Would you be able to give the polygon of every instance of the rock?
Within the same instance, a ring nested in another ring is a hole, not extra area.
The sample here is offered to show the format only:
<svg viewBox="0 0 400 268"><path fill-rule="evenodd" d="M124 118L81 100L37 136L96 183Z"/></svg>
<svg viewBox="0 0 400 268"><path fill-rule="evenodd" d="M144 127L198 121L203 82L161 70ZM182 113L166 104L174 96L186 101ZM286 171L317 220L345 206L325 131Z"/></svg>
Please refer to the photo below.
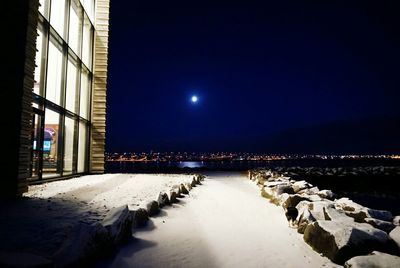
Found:
<svg viewBox="0 0 400 268"><path fill-rule="evenodd" d="M56 267L86 267L91 266L95 259L99 258L106 251L110 251L112 243L109 239L108 231L99 223L97 222L91 225L80 223L75 226L64 241L60 248L54 255L52 258Z"/></svg>
<svg viewBox="0 0 400 268"><path fill-rule="evenodd" d="M397 244L399 251L400 249L400 226L398 226L392 230L389 234L390 238Z"/></svg>
<svg viewBox="0 0 400 268"><path fill-rule="evenodd" d="M286 182L278 181L266 181L263 185L267 187L273 188L274 187L280 185L286 185L290 186L290 184Z"/></svg>
<svg viewBox="0 0 400 268"><path fill-rule="evenodd" d="M206 177L206 176L202 174L198 174L197 176L199 176L200 180L200 181L204 181Z"/></svg>
<svg viewBox="0 0 400 268"><path fill-rule="evenodd" d="M400 226L400 215L394 217L392 222L393 222L394 225L399 226Z"/></svg>
<svg viewBox="0 0 400 268"><path fill-rule="evenodd" d="M296 218L298 217L298 212L297 208L293 207L289 207L284 209L285 211L285 215L289 223L289 226L293 227L297 227L295 225Z"/></svg>
<svg viewBox="0 0 400 268"><path fill-rule="evenodd" d="M296 193L302 190L307 189L312 187L313 186L309 183L303 180L301 181L295 181L297 182L293 183L292 188L293 186L294 193Z"/></svg>
<svg viewBox="0 0 400 268"><path fill-rule="evenodd" d="M201 184L200 177L196 175L193 177L193 180L195 180L197 184Z"/></svg>
<svg viewBox="0 0 400 268"><path fill-rule="evenodd" d="M284 193L290 194L294 194L294 191L291 185L289 184L285 184L287 185L278 185L272 189L274 190L277 195L280 195Z"/></svg>
<svg viewBox="0 0 400 268"><path fill-rule="evenodd" d="M387 233L390 233L396 226L391 222L384 221L377 219L368 217L364 219L365 222L371 225L376 228L381 230Z"/></svg>
<svg viewBox="0 0 400 268"><path fill-rule="evenodd" d="M336 196L331 190L319 190L321 191L317 192L317 195L321 197L322 198L324 198L330 200L334 200Z"/></svg>
<svg viewBox="0 0 400 268"><path fill-rule="evenodd" d="M41 256L36 255L31 253L17 252L4 252L0 251L0 267L25 267L27 268L32 267L49 268L54 267L53 263L49 260Z"/></svg>
<svg viewBox="0 0 400 268"><path fill-rule="evenodd" d="M188 190L183 183L180 185L180 189L181 193L186 195L190 193L189 192ZM193 184L192 185L193 187Z"/></svg>
<svg viewBox="0 0 400 268"><path fill-rule="evenodd" d="M367 210L367 214L372 218L378 219L383 221L387 221L391 222L393 220L393 216L391 212L390 211L382 210L378 210L374 209L366 208Z"/></svg>
<svg viewBox="0 0 400 268"><path fill-rule="evenodd" d="M191 182L191 186L194 187L198 184L197 183L195 179L194 178ZM181 183L181 185L182 185L182 184ZM184 194L184 193L183 192L183 194Z"/></svg>
<svg viewBox="0 0 400 268"><path fill-rule="evenodd" d="M371 209L363 206L347 198L342 198L338 200L335 200L335 207L338 209L342 210L349 216L354 218L356 222L365 222L365 218L373 218L378 219L384 221L392 221L393 217L390 211Z"/></svg>
<svg viewBox="0 0 400 268"><path fill-rule="evenodd" d="M160 192L158 196L157 201L158 203L160 208L161 208L167 205L170 205L170 201L168 196L167 193L164 192Z"/></svg>
<svg viewBox="0 0 400 268"><path fill-rule="evenodd" d="M139 209L131 211L131 213L133 221L133 226L134 228L138 227L142 227L145 226L148 220L149 219L147 210L143 208L139 208Z"/></svg>
<svg viewBox="0 0 400 268"><path fill-rule="evenodd" d="M319 188L315 186L316 187L308 188L304 189L297 192L298 194L313 195L318 195L316 194L320 191Z"/></svg>
<svg viewBox="0 0 400 268"><path fill-rule="evenodd" d="M153 201L149 201L145 206L149 216L153 216L157 214L159 211L159 205L157 201L151 200Z"/></svg>
<svg viewBox="0 0 400 268"><path fill-rule="evenodd" d="M183 183L186 188L188 191L192 190L193 186L192 188L191 183L185 182Z"/></svg>
<svg viewBox="0 0 400 268"><path fill-rule="evenodd" d="M374 250L390 253L396 252L395 246L392 241L386 233L365 223L350 222L344 221L337 221L317 220L306 227L303 238L316 251L323 254L334 262L341 265L346 261L351 258L358 255L364 255Z"/></svg>
<svg viewBox="0 0 400 268"><path fill-rule="evenodd" d="M314 194L310 195L306 194L301 194L301 196L302 196L308 200L314 202L324 201L325 200L318 195Z"/></svg>
<svg viewBox="0 0 400 268"><path fill-rule="evenodd" d="M326 220L332 220L336 221L341 222L341 221L354 222L354 219L351 217L347 216L344 212L336 210L332 203L332 205L324 207L323 208L325 219Z"/></svg>
<svg viewBox="0 0 400 268"><path fill-rule="evenodd" d="M304 209L301 213L300 212L296 221L298 233L303 234L305 230L308 225L316 220L312 215L309 209Z"/></svg>
<svg viewBox="0 0 400 268"><path fill-rule="evenodd" d="M176 193L176 197L178 198L183 197L181 192L181 188L180 185L174 185L171 190L175 192ZM171 198L170 199L171 201Z"/></svg>
<svg viewBox="0 0 400 268"><path fill-rule="evenodd" d="M285 208L283 204L289 199L290 195L286 193L284 193L276 197L276 202L277 204L282 206L285 210L287 208L286 206Z"/></svg>
<svg viewBox="0 0 400 268"><path fill-rule="evenodd" d="M308 208L313 217L317 220L331 220L326 218L326 208L333 208L333 202L326 200L324 201L318 201L309 203Z"/></svg>
<svg viewBox="0 0 400 268"><path fill-rule="evenodd" d="M297 194L293 195L289 195L288 193L288 197L283 201L282 205L285 209L289 207L296 207L298 204L299 203L304 200L308 200L308 199L302 196Z"/></svg>
<svg viewBox="0 0 400 268"><path fill-rule="evenodd" d="M300 202L299 203L296 207L299 212L298 217L296 220L297 228L298 233L304 233L305 229L306 229L307 225L317 220L326 220L326 216L325 213L324 208L333 206L332 205L332 203L323 201L313 202L312 202L304 200Z"/></svg>
<svg viewBox="0 0 400 268"><path fill-rule="evenodd" d="M132 225L133 221L132 216L127 206L123 206L110 210L102 222L103 227L106 229L111 240L114 245L117 245L127 240L132 237Z"/></svg>
<svg viewBox="0 0 400 268"><path fill-rule="evenodd" d="M281 200L278 198L273 188L267 187L263 187L261 190L261 196L268 199L270 202L276 205L280 205Z"/></svg>
<svg viewBox="0 0 400 268"><path fill-rule="evenodd" d="M176 203L178 201L177 197L177 193L173 190L170 190L169 193L169 197L170 203Z"/></svg>
<svg viewBox="0 0 400 268"><path fill-rule="evenodd" d="M400 267L400 257L380 252L376 251L374 251L370 254L365 256L360 256L354 257L347 261L344 265L345 268L376 268L380 267L389 268L396 268Z"/></svg>

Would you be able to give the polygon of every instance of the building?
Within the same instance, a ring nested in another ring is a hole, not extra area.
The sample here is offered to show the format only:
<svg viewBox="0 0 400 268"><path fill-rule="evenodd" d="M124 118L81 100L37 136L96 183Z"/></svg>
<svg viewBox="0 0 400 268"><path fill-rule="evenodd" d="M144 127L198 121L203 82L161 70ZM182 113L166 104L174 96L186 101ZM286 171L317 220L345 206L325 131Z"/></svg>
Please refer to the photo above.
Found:
<svg viewBox="0 0 400 268"><path fill-rule="evenodd" d="M104 172L105 123L108 49L109 0L17 0L5 5L7 24L5 34L6 45L5 56L7 69L4 86L3 99L7 104L3 112L6 127L3 135L2 170L0 181L0 197L12 197L19 196L26 191L29 182L68 177L84 174Z"/></svg>

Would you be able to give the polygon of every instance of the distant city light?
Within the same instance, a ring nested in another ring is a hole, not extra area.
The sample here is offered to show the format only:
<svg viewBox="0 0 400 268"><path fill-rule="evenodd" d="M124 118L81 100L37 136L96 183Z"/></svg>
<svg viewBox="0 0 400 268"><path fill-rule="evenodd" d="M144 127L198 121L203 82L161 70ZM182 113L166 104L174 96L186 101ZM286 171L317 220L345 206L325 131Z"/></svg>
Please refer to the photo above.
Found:
<svg viewBox="0 0 400 268"><path fill-rule="evenodd" d="M191 97L191 99L192 103L196 103L198 101L198 97L194 95L194 96Z"/></svg>

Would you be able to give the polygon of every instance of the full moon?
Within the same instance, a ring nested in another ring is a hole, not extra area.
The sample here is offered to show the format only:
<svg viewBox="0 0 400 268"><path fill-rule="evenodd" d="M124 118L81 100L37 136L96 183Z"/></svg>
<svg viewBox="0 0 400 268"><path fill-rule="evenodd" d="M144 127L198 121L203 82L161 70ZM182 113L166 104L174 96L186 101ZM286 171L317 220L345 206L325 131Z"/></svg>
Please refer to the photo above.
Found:
<svg viewBox="0 0 400 268"><path fill-rule="evenodd" d="M197 96L192 96L191 99L192 103L196 103L198 100Z"/></svg>

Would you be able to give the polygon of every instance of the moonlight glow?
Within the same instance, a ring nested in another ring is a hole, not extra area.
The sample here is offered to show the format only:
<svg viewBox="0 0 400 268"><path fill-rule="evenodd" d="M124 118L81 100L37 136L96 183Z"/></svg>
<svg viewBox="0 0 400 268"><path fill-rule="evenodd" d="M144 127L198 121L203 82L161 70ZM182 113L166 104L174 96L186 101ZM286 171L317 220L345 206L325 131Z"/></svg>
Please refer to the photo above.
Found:
<svg viewBox="0 0 400 268"><path fill-rule="evenodd" d="M191 101L192 103L196 103L198 101L198 97L194 95L194 96L191 97Z"/></svg>

